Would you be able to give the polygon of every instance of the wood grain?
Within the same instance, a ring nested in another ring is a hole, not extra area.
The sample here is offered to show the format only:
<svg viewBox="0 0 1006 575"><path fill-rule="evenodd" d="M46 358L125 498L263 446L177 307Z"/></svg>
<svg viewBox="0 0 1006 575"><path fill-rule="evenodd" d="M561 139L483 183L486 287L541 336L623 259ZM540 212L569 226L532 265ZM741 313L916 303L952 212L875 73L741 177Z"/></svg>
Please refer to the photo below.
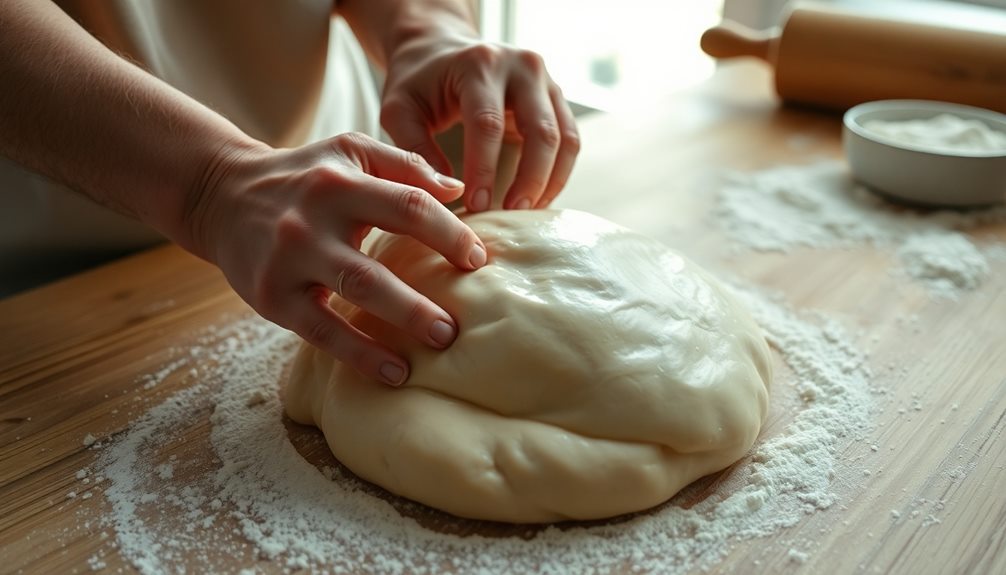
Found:
<svg viewBox="0 0 1006 575"><path fill-rule="evenodd" d="M770 537L739 542L715 570L729 572L1006 573L1006 453L1006 271L999 262L987 284L956 302L932 301L921 289L889 274L892 254L868 247L846 250L797 250L789 254L730 255L721 234L707 216L722 169L747 169L840 156L840 117L776 106L765 69L741 63L723 68L712 80L693 90L628 112L591 117L582 123L583 149L576 171L558 206L588 210L649 234L683 250L707 267L782 293L794 307L822 310L852 328L869 355L875 386L884 390L873 430L851 439L840 455L847 473L835 479L838 504ZM173 247L165 246L0 302L0 572L52 573L89 571L88 558L108 546L98 519L109 509L100 493L86 500L75 472L92 464L97 453L81 443L88 433L103 441L118 435L145 409L194 382L182 369L151 389L144 389L143 376L156 372L207 329L250 313L214 268ZM527 533L529 529L463 522L402 504L399 508L438 530L495 536ZM206 454L208 425L204 420L185 429L171 451L213 465ZM315 464L336 465L315 430L289 424L291 441ZM687 495L698 500L730 475L730 470L700 481ZM765 434L771 435L788 421L786 412L775 411ZM103 558L109 570L133 570L113 552ZM986 226L975 234L1006 240L1005 226ZM791 548L808 553L805 562L793 561ZM258 564L259 569L280 571L281 565Z"/></svg>

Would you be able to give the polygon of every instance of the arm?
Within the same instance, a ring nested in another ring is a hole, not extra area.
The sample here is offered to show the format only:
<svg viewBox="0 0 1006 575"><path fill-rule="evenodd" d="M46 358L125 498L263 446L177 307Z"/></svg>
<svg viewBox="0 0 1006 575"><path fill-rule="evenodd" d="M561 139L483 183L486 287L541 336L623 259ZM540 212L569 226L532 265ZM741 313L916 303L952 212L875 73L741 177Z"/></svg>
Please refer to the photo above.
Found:
<svg viewBox="0 0 1006 575"><path fill-rule="evenodd" d="M400 356L354 328L327 305L332 292L437 348L447 347L456 335L456 323L447 313L358 250L371 226L416 236L461 269L476 269L486 262L485 247L475 234L439 202L455 199L464 191L461 182L442 176L420 158L355 133L295 149L274 149L249 137L219 115L107 50L50 2L35 0L0 1L0 153L153 227L188 250L220 267L237 293L263 316L289 329L372 378L399 385L408 378L408 365Z"/></svg>
<svg viewBox="0 0 1006 575"><path fill-rule="evenodd" d="M13 160L85 194L104 205L141 220L198 255L207 257L184 224L207 174L212 174L218 157L263 147L222 117L106 49L50 1L11 0L0 3L0 72L4 87L0 93L0 152Z"/></svg>
<svg viewBox="0 0 1006 575"><path fill-rule="evenodd" d="M366 52L381 68L387 69L390 61L399 46L411 40L434 34L440 36L457 35L474 40L479 40L476 0L337 0L338 13L347 21Z"/></svg>
<svg viewBox="0 0 1006 575"><path fill-rule="evenodd" d="M504 196L504 209L546 208L565 185L579 150L579 136L572 113L561 92L547 72L540 56L530 51L482 42L478 37L474 5L468 0L341 0L337 10L346 19L373 60L388 69L381 111L381 124L399 147L417 152L443 173L450 173L450 164L432 137L460 120L465 128L464 159L465 205L470 212L488 210L495 180L499 155L508 120L521 139L521 154L514 181Z"/></svg>

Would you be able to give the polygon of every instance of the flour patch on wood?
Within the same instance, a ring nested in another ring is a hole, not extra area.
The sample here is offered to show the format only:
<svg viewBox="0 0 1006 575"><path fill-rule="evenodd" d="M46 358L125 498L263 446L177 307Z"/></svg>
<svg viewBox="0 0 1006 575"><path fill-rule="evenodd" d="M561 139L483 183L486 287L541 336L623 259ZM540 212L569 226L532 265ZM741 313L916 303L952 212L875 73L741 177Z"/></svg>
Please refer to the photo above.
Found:
<svg viewBox="0 0 1006 575"><path fill-rule="evenodd" d="M966 232L983 224L1006 222L1006 207L963 212L949 211L917 212L888 203L852 180L844 163L835 160L806 165L777 167L757 172L729 174L719 195L714 218L737 249L785 252L801 247L832 249L872 245L894 254L893 274L923 286L934 298L954 299L981 286L990 273L989 261L1002 259L1006 247L1000 242L985 242L979 247Z"/></svg>

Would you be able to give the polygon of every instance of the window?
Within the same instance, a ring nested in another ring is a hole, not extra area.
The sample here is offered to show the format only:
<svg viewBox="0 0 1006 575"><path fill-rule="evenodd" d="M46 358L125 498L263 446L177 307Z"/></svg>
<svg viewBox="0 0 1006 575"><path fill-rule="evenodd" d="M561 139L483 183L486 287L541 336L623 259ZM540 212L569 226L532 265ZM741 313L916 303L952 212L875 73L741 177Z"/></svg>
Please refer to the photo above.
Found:
<svg viewBox="0 0 1006 575"><path fill-rule="evenodd" d="M634 104L700 82L714 71L714 62L699 49L699 38L704 30L721 20L723 0L691 0L687 2L640 0L601 1L597 0L482 0L483 34L489 39L513 44L539 52L544 58L551 74L571 102L602 110L609 110Z"/></svg>

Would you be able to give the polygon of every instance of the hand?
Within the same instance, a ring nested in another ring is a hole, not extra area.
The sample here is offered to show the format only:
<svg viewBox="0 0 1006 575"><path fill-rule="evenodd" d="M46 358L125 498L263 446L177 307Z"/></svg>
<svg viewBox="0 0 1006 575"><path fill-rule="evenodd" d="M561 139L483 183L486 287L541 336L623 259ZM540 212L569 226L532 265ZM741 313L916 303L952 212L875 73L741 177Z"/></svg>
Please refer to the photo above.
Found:
<svg viewBox="0 0 1006 575"><path fill-rule="evenodd" d="M344 134L328 140L293 150L274 150L263 146L222 158L214 166L191 213L191 220L201 253L219 266L236 292L264 317L290 330L369 377L397 386L407 380L410 368L403 359L352 326L328 305L332 292L437 349L447 347L457 335L456 322L446 312L391 273L385 266L359 252L361 242L372 227L412 236L444 255L456 267L470 271L486 264L486 249L475 233L440 203L457 199L463 192L463 183L435 172L419 155L394 148L359 134Z"/></svg>
<svg viewBox="0 0 1006 575"><path fill-rule="evenodd" d="M548 74L540 56L533 52L501 45L487 44L462 33L453 35L437 32L418 36L401 44L390 56L381 112L381 124L399 147L419 153L442 173L451 173L448 161L432 137L460 120L464 127L464 179L467 189L463 204L472 212L484 211L490 206L500 150L509 118L522 141L520 159L514 180L502 203L507 210L547 207L566 184L579 150L579 137L573 115L560 90Z"/></svg>

